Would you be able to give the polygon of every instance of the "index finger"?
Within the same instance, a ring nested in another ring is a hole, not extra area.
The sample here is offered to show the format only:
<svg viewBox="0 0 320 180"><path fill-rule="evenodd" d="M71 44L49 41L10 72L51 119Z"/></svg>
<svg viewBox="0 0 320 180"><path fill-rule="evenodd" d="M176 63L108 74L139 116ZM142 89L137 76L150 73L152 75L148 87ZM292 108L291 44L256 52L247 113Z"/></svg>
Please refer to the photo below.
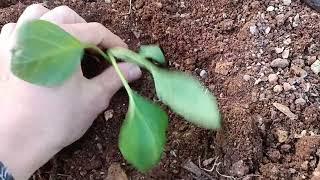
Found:
<svg viewBox="0 0 320 180"><path fill-rule="evenodd" d="M90 23L66 24L60 26L65 30L77 38L84 43L86 43L101 46L104 48L118 47L122 47L127 48L127 44L118 36L114 34L100 23L92 22Z"/></svg>

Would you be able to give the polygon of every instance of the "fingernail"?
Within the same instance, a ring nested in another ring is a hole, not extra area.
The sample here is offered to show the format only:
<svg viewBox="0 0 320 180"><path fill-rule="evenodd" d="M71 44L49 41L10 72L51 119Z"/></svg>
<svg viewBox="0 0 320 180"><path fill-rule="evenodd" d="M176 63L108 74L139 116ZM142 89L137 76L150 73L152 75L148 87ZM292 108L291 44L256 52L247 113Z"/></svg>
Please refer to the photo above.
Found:
<svg viewBox="0 0 320 180"><path fill-rule="evenodd" d="M141 71L139 67L140 66L138 66L134 64L130 64L129 72L128 76L129 74L128 80L135 80L141 77L142 72Z"/></svg>

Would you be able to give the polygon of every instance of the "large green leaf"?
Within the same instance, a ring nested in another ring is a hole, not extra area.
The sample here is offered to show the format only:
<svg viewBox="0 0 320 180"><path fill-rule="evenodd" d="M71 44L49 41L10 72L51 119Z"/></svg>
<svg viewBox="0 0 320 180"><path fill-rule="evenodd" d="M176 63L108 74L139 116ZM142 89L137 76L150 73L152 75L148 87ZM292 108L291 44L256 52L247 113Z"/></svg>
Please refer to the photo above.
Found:
<svg viewBox="0 0 320 180"><path fill-rule="evenodd" d="M161 64L165 64L166 63L165 58L162 51L159 46L155 45L144 45L140 47L139 55L140 54L142 56L146 58L149 58Z"/></svg>
<svg viewBox="0 0 320 180"><path fill-rule="evenodd" d="M154 166L160 161L166 140L166 131L168 124L168 118L165 112L157 105L145 99L139 95L134 92L131 95L128 113L120 131L119 144L120 149L122 153L126 160L139 170L143 172L147 171Z"/></svg>
<svg viewBox="0 0 320 180"><path fill-rule="evenodd" d="M220 119L220 115L216 99L209 90L205 89L197 80L190 76L184 73L164 70L157 68L152 71L152 73L154 78L156 90L158 97L174 111L182 116L187 120L201 127L212 129L220 128L221 124Z"/></svg>
<svg viewBox="0 0 320 180"><path fill-rule="evenodd" d="M59 27L49 22L41 20L36 20L24 24L17 30L17 37L14 48L12 50L11 71L18 77L31 83L46 86L56 86L61 84L73 74L79 65L84 52L84 46L76 39Z"/></svg>

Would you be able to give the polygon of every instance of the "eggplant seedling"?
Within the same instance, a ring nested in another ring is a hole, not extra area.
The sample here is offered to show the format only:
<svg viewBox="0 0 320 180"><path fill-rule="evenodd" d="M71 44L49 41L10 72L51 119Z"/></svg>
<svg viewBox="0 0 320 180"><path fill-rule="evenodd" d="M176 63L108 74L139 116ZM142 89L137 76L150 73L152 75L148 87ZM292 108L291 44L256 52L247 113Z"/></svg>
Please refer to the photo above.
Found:
<svg viewBox="0 0 320 180"><path fill-rule="evenodd" d="M134 63L147 70L152 74L154 81L157 96L163 103L167 105L175 112L183 117L187 120L201 127L209 129L216 129L221 127L219 110L215 97L194 78L182 72L165 70L155 64L165 64L165 58L160 48L154 45L148 46L142 46L138 53L122 48L112 48L104 52L95 46L81 42L59 27L49 22L41 20L35 20L24 24L18 29L16 42L12 52L11 70L18 78L37 85L49 87L60 86L74 73L81 62L85 49L93 49L103 56L105 60L111 63L114 67L122 82L129 96L129 106L127 114L120 131L119 140L119 146L122 154L127 161L140 171L144 172L152 168L160 161L166 140L166 131L168 124L168 116L158 105L143 97L131 89L118 66L116 60L117 59ZM147 59L151 59L157 63L153 63Z"/></svg>

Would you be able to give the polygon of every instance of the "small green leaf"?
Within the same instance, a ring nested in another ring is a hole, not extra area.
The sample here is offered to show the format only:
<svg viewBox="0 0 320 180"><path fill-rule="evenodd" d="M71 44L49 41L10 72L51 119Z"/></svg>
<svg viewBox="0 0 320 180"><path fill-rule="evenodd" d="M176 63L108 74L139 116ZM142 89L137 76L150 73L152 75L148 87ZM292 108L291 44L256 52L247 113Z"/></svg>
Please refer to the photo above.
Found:
<svg viewBox="0 0 320 180"><path fill-rule="evenodd" d="M136 64L144 68L145 68L149 69L147 68L151 66L153 65L142 56L130 50L124 48L118 47L114 48L112 48L108 50L108 53L119 59Z"/></svg>
<svg viewBox="0 0 320 180"><path fill-rule="evenodd" d="M14 48L12 50L11 70L17 77L34 84L46 86L56 86L61 84L69 78L75 71L79 65L84 52L84 47L79 41L59 27L49 22L41 20L36 20L24 24L17 30L17 37Z"/></svg>
<svg viewBox="0 0 320 180"><path fill-rule="evenodd" d="M186 74L178 72L174 72L160 69L156 67L152 72L154 78L156 90L158 97L174 111L182 116L187 120L201 127L212 129L220 128L221 125L220 120L220 115L216 99L209 90L205 89L197 80L190 76Z"/></svg>
<svg viewBox="0 0 320 180"><path fill-rule="evenodd" d="M166 114L158 105L154 104L137 94L138 93L133 92L130 101L128 112L125 120L121 128L119 140L119 145L121 152L126 160L139 170L143 172L147 171L154 166L160 161L166 140L166 131L168 124L168 118Z"/></svg>
<svg viewBox="0 0 320 180"><path fill-rule="evenodd" d="M149 58L161 64L165 64L166 63L164 54L163 53L159 46L155 45L144 45L140 47L140 49L139 54L145 58Z"/></svg>

